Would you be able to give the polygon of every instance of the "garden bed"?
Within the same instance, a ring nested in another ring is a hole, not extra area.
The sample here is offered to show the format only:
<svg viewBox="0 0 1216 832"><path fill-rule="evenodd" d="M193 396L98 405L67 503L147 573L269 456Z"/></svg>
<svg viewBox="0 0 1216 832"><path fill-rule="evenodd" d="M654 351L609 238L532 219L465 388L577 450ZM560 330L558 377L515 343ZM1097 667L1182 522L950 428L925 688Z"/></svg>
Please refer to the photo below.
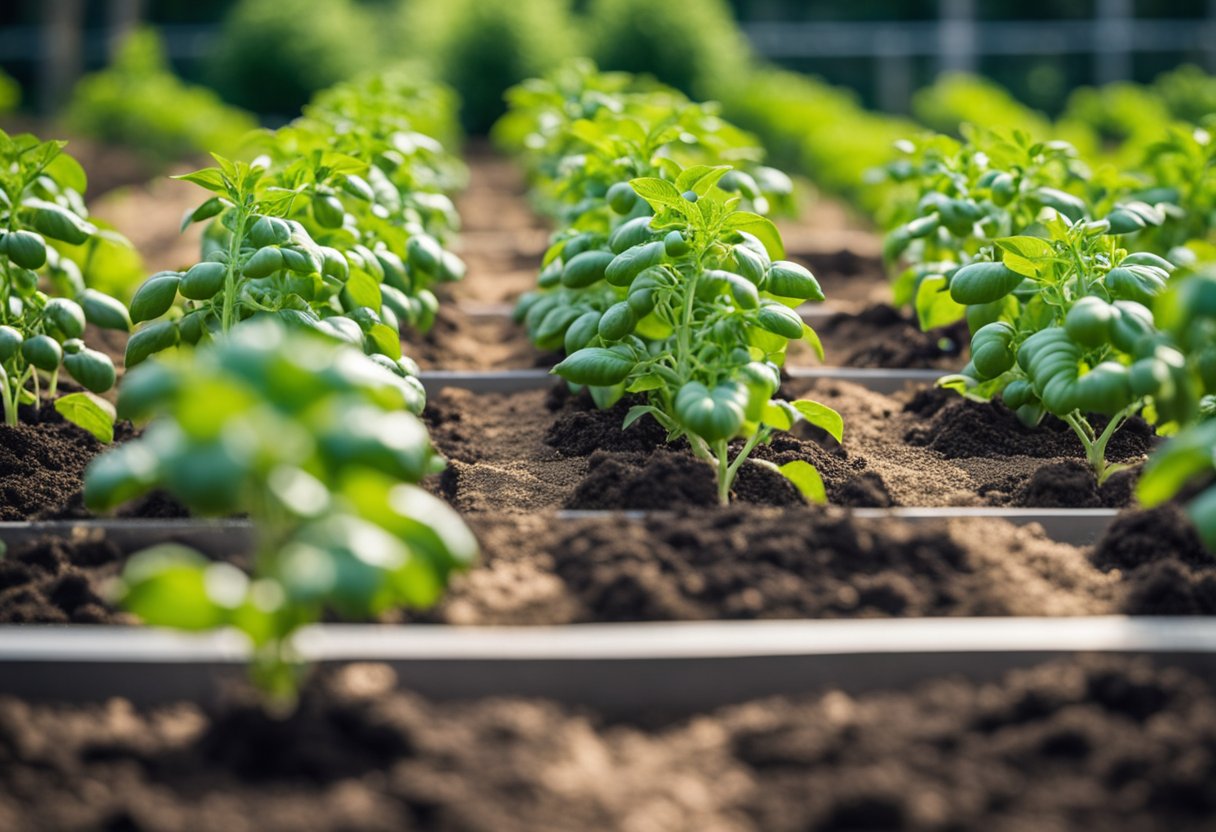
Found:
<svg viewBox="0 0 1216 832"><path fill-rule="evenodd" d="M801 425L754 452L759 458L785 463L800 458L816 466L824 480L829 502L847 506L960 506L1123 507L1131 503L1135 472L1117 472L1100 489L1085 463L1079 442L1065 425L1049 421L1035 432L1023 428L1003 405L970 402L949 391L923 389L894 394L882 394L845 380L797 379L787 383L789 397L808 396L840 411L846 425L843 448L817 429ZM586 398L568 396L561 387L504 394L482 394L448 388L432 396L425 415L437 445L451 462L441 481L441 493L462 511L530 511L551 508L592 509L659 509L715 503L714 475L682 447L666 445L662 430L646 418L621 431L627 401L608 411L597 411ZM740 501L772 505L800 504L803 500L791 484L757 465L742 468L735 492ZM1142 460L1154 441L1147 425L1133 420L1111 441L1110 460L1135 463Z"/></svg>
<svg viewBox="0 0 1216 832"><path fill-rule="evenodd" d="M758 699L711 710L603 712L544 700L506 697L443 703L396 690L392 669L382 665L352 665L325 674L305 689L299 708L287 719L268 717L257 703L235 693L207 708L188 700L139 709L124 700L78 705L0 698L0 824L10 828L108 828L225 830L418 829L514 830L589 829L738 830L1036 828L1057 820L1071 828L1196 830L1206 828L1215 804L1209 784L1216 773L1213 689L1209 681L1162 658L1093 656L1058 659L983 682L952 675L908 687L876 686L855 694L811 685L795 696Z"/></svg>
<svg viewBox="0 0 1216 832"><path fill-rule="evenodd" d="M1216 567L1181 514L1171 507L1121 516L1092 549L1060 543L1035 526L1022 527L994 518L925 519L914 523L897 518L859 517L838 509L737 507L645 516L471 515L467 519L483 546L483 560L469 575L457 577L446 599L432 611L389 614L383 621L444 623L455 625L559 625L583 622L968 616L1063 616L1115 614L1216 615ZM33 540L27 530L0 530L12 544L0 568L0 621L15 623L131 623L107 601L106 582L118 574L130 553L155 542L182 541L218 558L246 567L250 533L246 525L129 521L111 526L82 524L79 529Z"/></svg>

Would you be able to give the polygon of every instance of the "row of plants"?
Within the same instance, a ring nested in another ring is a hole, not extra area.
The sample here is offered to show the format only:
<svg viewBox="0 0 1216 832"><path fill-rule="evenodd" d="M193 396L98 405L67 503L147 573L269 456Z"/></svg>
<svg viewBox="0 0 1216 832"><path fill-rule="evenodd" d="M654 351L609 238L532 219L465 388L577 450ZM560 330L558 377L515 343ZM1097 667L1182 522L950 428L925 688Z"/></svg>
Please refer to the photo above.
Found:
<svg viewBox="0 0 1216 832"><path fill-rule="evenodd" d="M886 167L885 196L896 203L883 251L895 274L893 293L895 304L912 307L925 331L965 321L971 335L970 362L938 383L979 401L1002 400L1028 428L1039 425L1049 413L1068 424L1077 436L1100 484L1120 467L1107 463L1105 448L1129 417L1141 415L1166 436L1191 426L1207 415L1206 397L1213 393L1211 332L1203 323L1203 278L1188 275L1200 259L1211 259L1216 189L1216 149L1205 130L1176 128L1152 148L1142 166L1133 170L1091 169L1068 142L1035 140L1022 130L1010 133L966 127L961 140L935 134L899 143L900 158ZM1162 500L1162 477L1176 477L1178 452L1166 449L1161 461L1149 466L1140 489L1145 503ZM1163 304L1178 305L1180 296L1196 301L1192 309L1163 314ZM1211 538L1210 517L1200 528Z"/></svg>
<svg viewBox="0 0 1216 832"><path fill-rule="evenodd" d="M499 141L520 153L530 173L537 202L554 219L558 229L543 260L538 289L522 296L515 313L537 346L567 353L553 371L577 390L585 387L599 408L609 408L628 395L633 397L623 428L645 417L660 423L671 442L683 440L716 470L720 502L727 504L737 472L758 445L803 419L841 439L840 415L817 402L776 399L787 345L803 339L822 352L817 336L794 309L803 303L825 299L811 272L786 260L780 234L766 214L789 197L790 181L784 174L760 164L762 153L752 137L721 119L713 106L690 102L677 92L623 73L599 74L589 62L579 62L510 91L511 111L495 129ZM778 468L811 500L824 500L823 484L814 468L801 460Z"/></svg>
<svg viewBox="0 0 1216 832"><path fill-rule="evenodd" d="M249 137L250 162L215 156L216 165L177 177L212 192L181 224L205 223L200 260L185 270L154 274L135 293L129 306L85 287L83 272L57 246L82 246L103 233L89 223L83 201L84 175L58 142L3 136L3 296L6 417L15 420L18 404L39 405L43 386L54 398L60 367L89 391L58 398L56 408L107 441L116 415L144 426L141 435L92 460L85 474L84 504L96 511L107 511L157 488L198 516L249 516L258 539L251 574L178 545L158 545L129 559L117 589L125 606L147 623L194 631L235 626L254 643L253 679L276 701L290 702L300 679L290 635L329 612L366 619L389 607L433 604L454 569L465 568L476 558L478 544L455 512L416 484L443 466L419 417L426 400L414 363L401 352L401 329L426 330L436 312L435 283L462 278L465 265L442 244L460 223L448 193L464 180L463 165L421 128L453 125L450 95L392 70L323 92L291 125ZM110 357L81 343L86 321L131 332L116 407L96 394L114 387L117 374Z"/></svg>

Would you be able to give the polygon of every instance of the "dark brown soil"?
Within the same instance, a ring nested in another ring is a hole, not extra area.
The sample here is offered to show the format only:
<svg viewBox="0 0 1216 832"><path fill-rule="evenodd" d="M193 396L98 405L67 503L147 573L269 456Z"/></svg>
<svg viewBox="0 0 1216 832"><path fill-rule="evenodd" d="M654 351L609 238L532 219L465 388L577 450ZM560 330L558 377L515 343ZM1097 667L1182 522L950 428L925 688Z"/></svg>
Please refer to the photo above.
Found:
<svg viewBox="0 0 1216 832"><path fill-rule="evenodd" d="M21 408L21 422L15 426L0 426L0 520L27 520L56 514L60 508L69 504L80 495L84 467L106 447L84 430L64 420L51 405L47 404L36 411L31 408Z"/></svg>
<svg viewBox="0 0 1216 832"><path fill-rule="evenodd" d="M827 364L841 366L898 369L907 368L934 368L953 372L966 363L965 352L970 341L965 324L927 332L922 331L914 317L883 302L868 306L855 312L838 313L824 320L811 322L824 344ZM800 345L790 354L793 365L814 363L807 347Z"/></svg>
<svg viewBox="0 0 1216 832"><path fill-rule="evenodd" d="M47 538L9 552L0 561L0 623L11 624L34 623L130 623L130 617L115 610L104 598L106 581L120 572L126 556L115 546L98 533L90 537L78 536L73 539Z"/></svg>
<svg viewBox="0 0 1216 832"><path fill-rule="evenodd" d="M919 390L888 397L845 382L800 381L786 384L785 396L813 398L840 411L846 423L843 447L820 430L802 424L754 451L755 458L781 464L803 459L818 468L831 504L856 507L937 506L1123 507L1132 504L1136 470L1114 474L1100 489L1074 434L1054 419L1037 431L1026 430L1003 405L974 403L947 391ZM426 414L437 446L452 462L438 490L463 511L531 511L548 508L647 509L715 504L714 471L693 457L686 444L666 445L664 431L646 416L624 431L620 426L633 400L623 401L608 411L597 411L586 397L570 397L557 385L552 390L505 395L478 395L451 389L433 397ZM740 470L735 499L777 506L801 502L801 498L777 473L750 462ZM1153 435L1144 423L1135 419L1119 432L1110 446L1109 461L1137 465L1152 447Z"/></svg>
<svg viewBox="0 0 1216 832"><path fill-rule="evenodd" d="M851 695L835 690L751 702L663 719L615 719L541 700L502 698L442 704L394 689L393 672L384 665L355 665L317 677L290 718L269 717L254 703L238 695L211 711L184 702L140 711L121 699L88 707L0 699L0 826L7 829L262 832L572 832L576 830L660 830L670 832L821 832L845 830L1102 830L1106 832L1194 832L1209 829L1216 806L1216 698L1209 683L1183 670L1132 659L1081 656L1014 671L989 684L945 677L904 689Z"/></svg>
<svg viewBox="0 0 1216 832"><path fill-rule="evenodd" d="M108 448L86 431L64 420L50 404L45 404L38 410L22 407L18 426L0 425L0 520L11 521L78 519L95 516L83 506L83 474L88 462ZM163 493L155 492L118 510L118 516L148 518L183 517L188 515L182 506ZM115 442L127 441L136 434L130 422L120 421L115 425Z"/></svg>
<svg viewBox="0 0 1216 832"><path fill-rule="evenodd" d="M483 545L483 561L468 574L457 576L443 602L431 611L391 611L384 622L423 621L456 625L550 625L600 621L984 615L1216 614L1216 561L1201 548L1185 520L1174 513L1128 514L1109 538L1091 552L1051 541L1039 529L974 518L923 524L854 519L840 511L808 508L764 508L738 505L727 510L703 509L634 521L605 517L557 520L552 514L471 516L467 519ZM80 537L73 541L47 541L13 550L0 563L0 623L127 622L105 601L107 581L120 571L124 556L99 537Z"/></svg>

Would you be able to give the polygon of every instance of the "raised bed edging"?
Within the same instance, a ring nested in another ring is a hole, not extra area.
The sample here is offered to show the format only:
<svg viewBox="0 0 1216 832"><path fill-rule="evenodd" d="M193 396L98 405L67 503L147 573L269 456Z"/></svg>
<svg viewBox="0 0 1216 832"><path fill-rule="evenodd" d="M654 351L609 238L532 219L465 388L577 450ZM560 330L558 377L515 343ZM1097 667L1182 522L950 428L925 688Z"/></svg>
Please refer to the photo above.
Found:
<svg viewBox="0 0 1216 832"><path fill-rule="evenodd" d="M80 520L21 522L15 521L0 522L0 544L12 548L46 537L69 539L101 534L126 554L160 543L182 543L214 557L249 553L254 538L253 525L248 520L206 520L184 519L160 520L100 518ZM1094 543L1119 514L1116 509L1012 509L973 507L950 508L922 507L837 509L863 519L897 519L911 523L934 522L953 519L997 519L1020 525L1039 523L1050 538L1058 542L1081 546ZM639 522L649 516L662 516L671 512L562 510L553 513L557 520L612 516Z"/></svg>
<svg viewBox="0 0 1216 832"><path fill-rule="evenodd" d="M615 713L652 709L697 710L772 695L796 695L835 686L849 693L906 686L936 675L957 674L981 682L1016 668L1080 652L1146 655L1216 680L1216 621L1187 618L1135 618L1111 616L1061 619L1015 618L657 623L521 628L462 628L439 626L320 625L301 631L296 644L302 658L324 666L371 660L392 665L402 685L434 699L461 699L488 696L538 696ZM0 627L0 693L47 701L99 701L119 695L142 705L181 700L210 701L241 675L247 647L240 636L229 632L200 636L125 627Z"/></svg>

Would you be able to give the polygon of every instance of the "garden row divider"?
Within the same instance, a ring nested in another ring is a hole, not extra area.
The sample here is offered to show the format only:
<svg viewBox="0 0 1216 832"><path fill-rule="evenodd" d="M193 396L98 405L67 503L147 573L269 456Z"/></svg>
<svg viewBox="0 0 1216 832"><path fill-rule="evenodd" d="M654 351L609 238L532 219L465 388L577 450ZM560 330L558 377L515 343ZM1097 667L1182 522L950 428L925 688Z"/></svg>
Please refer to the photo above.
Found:
<svg viewBox="0 0 1216 832"><path fill-rule="evenodd" d="M832 687L854 694L876 689L898 689L932 677L957 674L977 681L991 680L1010 670L1065 656L1094 653L1142 655L1216 679L1216 622L1209 619L1104 616L1069 618L955 618L587 624L552 627L465 628L440 625L316 625L300 631L294 645L301 659L327 667L374 660L394 667L400 685L435 699L464 699L485 696L540 696L611 713L704 709L764 696L804 694ZM0 693L40 701L99 702L119 695L143 706L184 699L208 704L242 675L248 644L235 631L195 635L131 626L29 626L0 628Z"/></svg>

